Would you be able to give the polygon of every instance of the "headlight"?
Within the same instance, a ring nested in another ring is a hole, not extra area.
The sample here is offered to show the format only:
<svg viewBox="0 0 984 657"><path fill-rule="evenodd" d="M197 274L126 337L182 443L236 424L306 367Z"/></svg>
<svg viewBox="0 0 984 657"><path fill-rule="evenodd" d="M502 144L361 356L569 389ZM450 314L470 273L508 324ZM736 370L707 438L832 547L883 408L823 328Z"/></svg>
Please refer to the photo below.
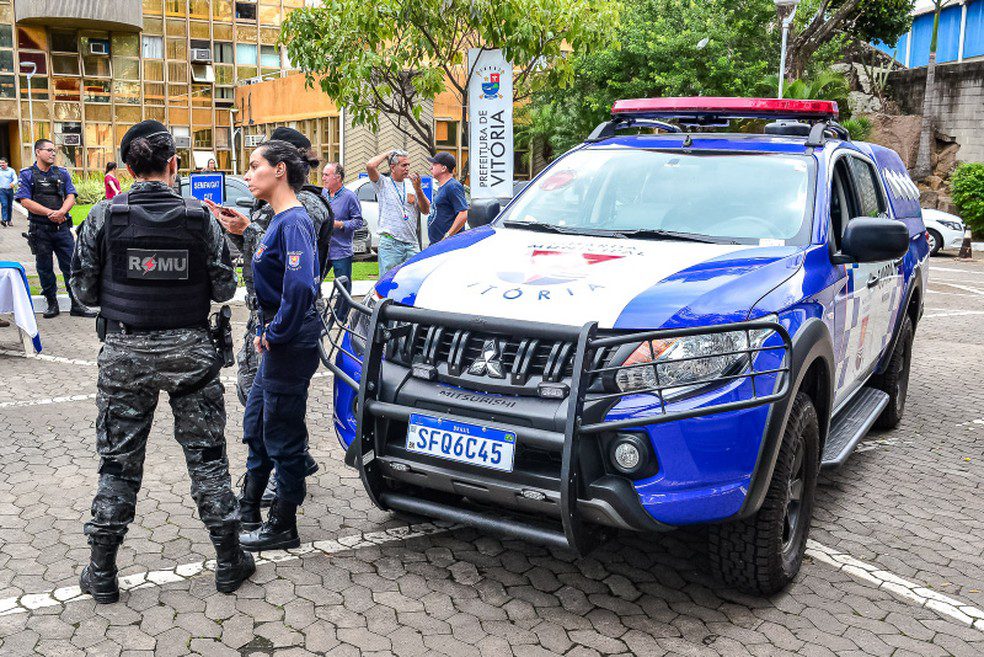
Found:
<svg viewBox="0 0 984 657"><path fill-rule="evenodd" d="M364 353L369 331L370 316L351 308L349 315L349 323L348 327L351 333L351 339L354 353L360 356ZM366 306L371 312L378 304L380 299L376 295L375 290L371 290L362 300L362 304Z"/></svg>
<svg viewBox="0 0 984 657"><path fill-rule="evenodd" d="M953 221L939 221L940 224L952 230L959 231L964 231L964 226L961 222Z"/></svg>
<svg viewBox="0 0 984 657"><path fill-rule="evenodd" d="M757 329L750 331L737 331L689 336L664 340L652 340L641 343L624 362L623 366L637 366L618 370L615 376L616 385L622 392L649 391L658 387L664 389L664 397L679 396L711 381L717 377L738 373L748 368L750 363L748 356L744 351L748 349L758 349L774 331L770 329ZM773 316L767 321L776 321ZM643 365L648 363L653 365L649 367Z"/></svg>

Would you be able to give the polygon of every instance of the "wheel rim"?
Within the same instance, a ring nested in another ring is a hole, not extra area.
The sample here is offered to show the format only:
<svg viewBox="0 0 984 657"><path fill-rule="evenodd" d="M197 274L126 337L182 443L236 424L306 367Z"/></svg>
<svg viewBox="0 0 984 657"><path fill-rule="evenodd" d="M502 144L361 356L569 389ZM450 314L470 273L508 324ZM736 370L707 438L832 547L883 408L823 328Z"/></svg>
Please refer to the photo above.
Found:
<svg viewBox="0 0 984 657"><path fill-rule="evenodd" d="M932 232L930 232L929 235L928 243L930 252L934 251L936 247L936 240Z"/></svg>
<svg viewBox="0 0 984 657"><path fill-rule="evenodd" d="M793 459L789 481L787 488L787 499L783 523L783 541L782 546L783 552L787 554L793 549L797 542L799 531L805 483L805 444L800 441Z"/></svg>

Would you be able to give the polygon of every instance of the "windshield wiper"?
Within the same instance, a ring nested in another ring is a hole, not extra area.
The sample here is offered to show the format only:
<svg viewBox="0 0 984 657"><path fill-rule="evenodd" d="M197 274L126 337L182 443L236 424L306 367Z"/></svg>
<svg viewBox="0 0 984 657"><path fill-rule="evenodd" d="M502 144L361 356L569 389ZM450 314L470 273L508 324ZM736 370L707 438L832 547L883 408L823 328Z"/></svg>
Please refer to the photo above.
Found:
<svg viewBox="0 0 984 657"><path fill-rule="evenodd" d="M536 222L510 221L504 221L501 225L508 227L512 227L535 231L565 234L579 234L578 232L563 228L555 225Z"/></svg>
<svg viewBox="0 0 984 657"><path fill-rule="evenodd" d="M659 229L634 229L630 230L612 230L614 234L628 238L645 239L652 239L675 240L714 244L739 244L736 241L711 237L693 233L663 230Z"/></svg>

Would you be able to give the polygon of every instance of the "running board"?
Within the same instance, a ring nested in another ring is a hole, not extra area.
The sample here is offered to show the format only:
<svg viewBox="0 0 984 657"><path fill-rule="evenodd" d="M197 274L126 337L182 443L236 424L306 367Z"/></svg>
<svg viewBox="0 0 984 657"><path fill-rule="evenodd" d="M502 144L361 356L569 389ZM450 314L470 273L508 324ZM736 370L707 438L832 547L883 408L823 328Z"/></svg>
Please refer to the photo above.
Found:
<svg viewBox="0 0 984 657"><path fill-rule="evenodd" d="M867 433L889 402L889 395L883 391L870 387L865 387L859 391L843 410L834 417L824 449L820 465L825 468L835 468L841 466L853 452L857 444Z"/></svg>

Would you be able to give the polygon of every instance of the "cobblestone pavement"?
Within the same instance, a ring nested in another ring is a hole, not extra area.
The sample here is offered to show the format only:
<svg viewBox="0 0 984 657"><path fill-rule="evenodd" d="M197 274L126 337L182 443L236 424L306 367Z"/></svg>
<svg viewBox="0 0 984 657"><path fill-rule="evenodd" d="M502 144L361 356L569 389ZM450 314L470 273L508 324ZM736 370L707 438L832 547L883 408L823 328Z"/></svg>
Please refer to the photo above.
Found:
<svg viewBox="0 0 984 657"><path fill-rule="evenodd" d="M99 607L73 589L88 552L81 530L97 480L94 447L96 341L90 321L64 316L41 322L48 359L19 358L16 333L0 329L0 656L155 655L277 656L385 654L471 656L600 655L984 655L984 389L980 365L984 360L984 260L967 263L946 256L934 259L926 315L918 329L906 417L897 431L872 433L842 469L822 476L810 550L799 578L786 592L765 600L726 591L707 576L698 533L621 537L584 558L462 529L421 524L378 511L369 503L354 472L346 468L330 423L330 376L314 380L309 413L312 452L323 467L309 482L310 496L298 520L305 547L292 554L271 554L236 595L218 595L203 562L214 555L188 493L189 483L166 403L159 406L135 522L119 555L128 588L119 604ZM226 369L229 449L235 476L242 472L241 411Z"/></svg>

